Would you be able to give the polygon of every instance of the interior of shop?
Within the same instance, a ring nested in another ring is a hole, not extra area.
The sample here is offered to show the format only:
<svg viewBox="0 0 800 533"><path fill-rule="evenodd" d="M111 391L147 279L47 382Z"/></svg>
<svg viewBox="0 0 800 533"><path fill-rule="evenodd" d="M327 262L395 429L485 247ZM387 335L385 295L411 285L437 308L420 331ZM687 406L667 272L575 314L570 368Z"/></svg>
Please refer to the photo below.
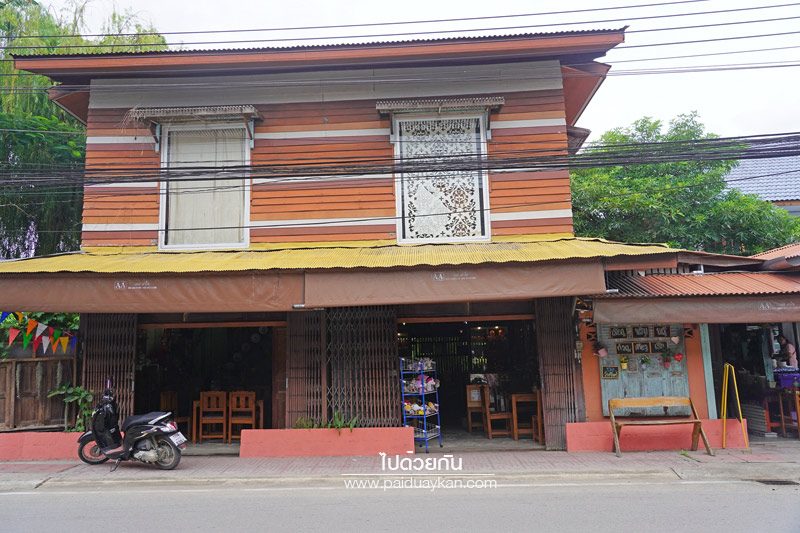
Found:
<svg viewBox="0 0 800 533"><path fill-rule="evenodd" d="M148 329L140 331L137 346L135 403L137 412L167 410L175 412L179 421L184 421L188 432L188 419L193 410L197 413L204 393L223 392L236 392L253 393L255 401L252 406L245 400L244 408L255 408L256 427L271 427L272 346L271 329L267 327L217 328L196 328ZM213 424L203 428L211 434L221 434L222 427Z"/></svg>
<svg viewBox="0 0 800 533"><path fill-rule="evenodd" d="M717 406L722 400L722 379L725 362L734 366L739 395L749 431L752 435L780 438L798 438L798 403L796 393L800 388L800 373L796 365L792 366L786 352L796 347L796 332L793 324L727 324L712 327L712 362L714 370L714 381ZM738 415L734 394L728 394L728 416ZM780 337L787 340L782 343Z"/></svg>
<svg viewBox="0 0 800 533"><path fill-rule="evenodd" d="M533 436L529 431L540 408L539 402L530 401L539 389L539 363L536 351L535 325L531 320L514 321L468 321L436 323L398 323L399 355L411 361L428 360L433 361L433 371L423 372L426 380L433 379L438 393L438 418L433 417L433 423L440 422L445 440L467 437L467 417L472 416L472 435L476 441L487 440L482 394L488 394L489 411L492 415L493 438L512 439L512 400L517 411L517 428L530 445ZM420 406L418 398L411 395L404 398L406 412L423 407L423 412L430 413L430 400L426 398L427 406ZM481 392L480 385L486 385L485 393ZM420 420L411 420L411 425L418 424ZM416 375L411 373L411 379L416 379Z"/></svg>

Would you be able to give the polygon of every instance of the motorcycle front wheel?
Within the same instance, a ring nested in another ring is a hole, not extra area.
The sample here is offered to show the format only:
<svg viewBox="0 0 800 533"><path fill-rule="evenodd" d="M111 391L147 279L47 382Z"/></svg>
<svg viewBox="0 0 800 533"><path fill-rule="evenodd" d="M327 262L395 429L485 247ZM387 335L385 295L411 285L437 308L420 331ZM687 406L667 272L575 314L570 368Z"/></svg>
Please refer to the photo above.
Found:
<svg viewBox="0 0 800 533"><path fill-rule="evenodd" d="M84 462L91 465L96 465L104 463L110 459L103 454L95 441L89 441L78 446L78 457Z"/></svg>
<svg viewBox="0 0 800 533"><path fill-rule="evenodd" d="M160 469L171 470L177 467L180 462L181 457L181 453L177 446L167 437L159 437L156 442L156 448L158 455L158 459L155 463Z"/></svg>

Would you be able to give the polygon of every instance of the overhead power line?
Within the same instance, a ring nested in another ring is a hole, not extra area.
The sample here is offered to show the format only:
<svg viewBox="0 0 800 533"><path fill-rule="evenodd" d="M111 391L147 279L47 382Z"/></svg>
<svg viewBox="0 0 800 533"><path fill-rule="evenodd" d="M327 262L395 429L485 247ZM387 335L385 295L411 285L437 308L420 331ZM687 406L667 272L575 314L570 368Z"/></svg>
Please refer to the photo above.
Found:
<svg viewBox="0 0 800 533"><path fill-rule="evenodd" d="M516 30L521 31L534 30L545 27L567 26L579 24L596 24L598 21L583 21L562 23L474 28L388 33L382 33L355 35L290 37L259 39L178 42L170 42L160 44L168 46L227 45L306 42L317 41L335 41L353 39L367 39L460 34L462 33L507 31ZM772 22L781 22L798 19L800 16L785 16L765 19L736 21L661 28L651 28L636 30L626 30L627 34L700 29L736 25ZM148 45L140 43L110 43L103 44L30 45L6 46L3 50L59 50L92 49L100 48L110 49L140 48ZM800 5L800 3L773 6L744 8L730 10L710 11L696 14L711 14L777 7L783 7Z"/></svg>
<svg viewBox="0 0 800 533"><path fill-rule="evenodd" d="M308 26L230 29L201 30L185 31L161 31L106 34L107 33L91 34L35 35L21 36L15 38L53 38L76 37L126 37L178 35L214 34L267 32L313 30L385 26L411 25L452 22L459 22L483 20L493 20L541 16L562 15L592 12L611 11L650 7L661 7L675 5L702 3L710 0L680 0L676 1L629 5L600 7L570 10L473 17L447 18L418 20L392 21L369 23L326 25ZM781 5L776 7L795 5L795 3ZM607 21L591 21L595 22L609 22Z"/></svg>
<svg viewBox="0 0 800 533"><path fill-rule="evenodd" d="M168 232L203 231L229 229L282 229L294 227L331 227L336 225L327 220L315 221L271 223L267 220L260 223L241 225L158 229L149 231ZM640 191L614 194L614 196L598 197L598 200L616 199L621 197L638 196L649 194L660 194L684 190L690 190L707 185L712 180L708 179L697 183L667 187L655 188L649 191ZM403 219L403 216L376 216L378 217L346 218L349 225L355 222L376 223L387 223L396 222ZM546 201L535 201L495 208L494 212L505 212L510 209L516 209L530 207L538 207L555 203ZM415 217L438 217L456 214L466 214L490 211L492 209L472 209L433 213L424 213ZM731 181L744 181L787 174L795 171L785 171L741 178ZM131 229L117 229L105 228L104 233L131 233ZM37 233L64 233L64 229L57 230L37 229ZM84 224L77 222L75 229Z"/></svg>

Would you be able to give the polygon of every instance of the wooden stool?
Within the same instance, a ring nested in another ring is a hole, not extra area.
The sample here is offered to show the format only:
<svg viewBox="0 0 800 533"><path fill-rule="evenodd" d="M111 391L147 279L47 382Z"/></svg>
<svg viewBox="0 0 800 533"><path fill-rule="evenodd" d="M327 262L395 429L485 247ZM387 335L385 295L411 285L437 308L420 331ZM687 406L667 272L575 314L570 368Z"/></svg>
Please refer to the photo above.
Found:
<svg viewBox="0 0 800 533"><path fill-rule="evenodd" d="M483 412L481 390L485 385L476 384L466 385L466 413L467 429L470 434L472 432L473 422L473 414L477 414L481 416L483 426L485 426L485 420L483 420Z"/></svg>

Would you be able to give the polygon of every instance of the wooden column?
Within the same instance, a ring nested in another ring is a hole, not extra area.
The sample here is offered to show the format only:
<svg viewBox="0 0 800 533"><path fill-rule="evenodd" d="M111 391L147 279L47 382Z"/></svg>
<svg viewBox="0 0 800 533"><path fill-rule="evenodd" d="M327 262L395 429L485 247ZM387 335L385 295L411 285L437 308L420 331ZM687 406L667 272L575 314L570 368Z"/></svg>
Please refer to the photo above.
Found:
<svg viewBox="0 0 800 533"><path fill-rule="evenodd" d="M569 297L535 299L537 343L543 392L543 412L546 450L566 450L566 423L585 421L585 408L582 381L582 373L575 343L577 338L573 309L573 298Z"/></svg>

